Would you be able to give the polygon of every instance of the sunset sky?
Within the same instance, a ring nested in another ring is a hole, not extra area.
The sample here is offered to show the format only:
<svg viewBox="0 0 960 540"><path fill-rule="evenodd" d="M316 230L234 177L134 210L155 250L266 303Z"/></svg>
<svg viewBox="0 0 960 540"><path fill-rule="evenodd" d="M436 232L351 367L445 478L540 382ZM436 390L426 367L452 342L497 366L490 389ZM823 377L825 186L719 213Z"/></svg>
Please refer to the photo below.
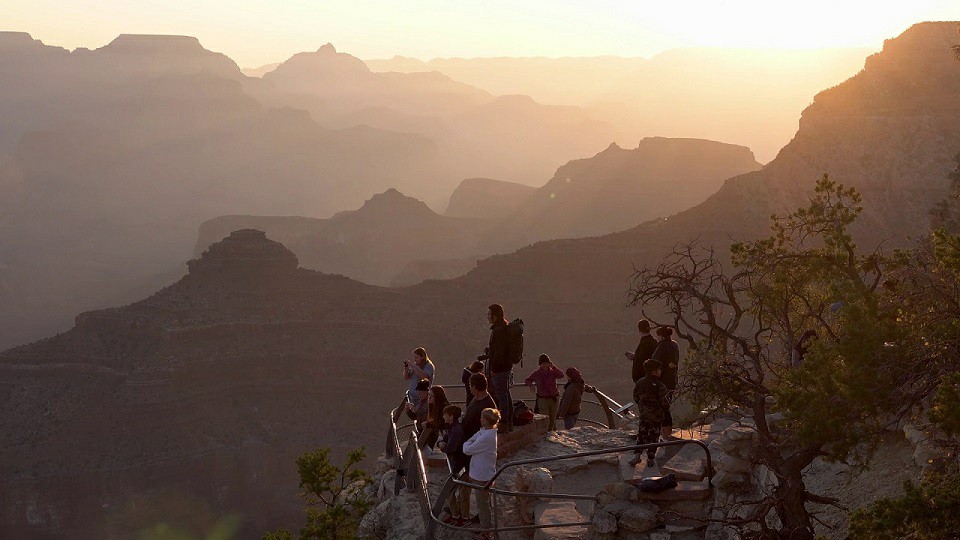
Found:
<svg viewBox="0 0 960 540"><path fill-rule="evenodd" d="M689 46L716 46L794 48L848 46L880 48L883 39L895 36L914 23L926 20L960 20L960 0L811 0L796 2L761 0L614 1L522 0L394 0L390 1L256 0L0 0L0 30L26 31L46 43L70 48L102 46L121 33L179 34L197 36L206 48L227 54L245 68L280 61L299 51L314 50L327 41L360 58L384 58L399 54L425 59L450 56L591 56L600 55L649 56L666 49Z"/></svg>

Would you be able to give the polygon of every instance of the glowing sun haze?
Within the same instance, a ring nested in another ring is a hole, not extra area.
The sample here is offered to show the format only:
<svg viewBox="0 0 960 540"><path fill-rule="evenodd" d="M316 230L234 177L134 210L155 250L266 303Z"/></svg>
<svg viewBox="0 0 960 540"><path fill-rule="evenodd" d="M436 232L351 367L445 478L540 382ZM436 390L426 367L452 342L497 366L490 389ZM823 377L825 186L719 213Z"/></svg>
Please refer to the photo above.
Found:
<svg viewBox="0 0 960 540"><path fill-rule="evenodd" d="M926 20L960 20L960 2L953 0L809 0L802 2L767 0L610 1L528 0L394 0L390 1L254 0L0 0L0 29L26 31L46 43L66 47L100 47L121 33L177 34L197 36L206 48L227 54L243 67L281 61L298 51L314 50L327 41L360 58L378 58L402 55L424 59L454 56L648 56L667 49L688 46L778 48L859 47L879 48L884 38L894 37L914 23Z"/></svg>

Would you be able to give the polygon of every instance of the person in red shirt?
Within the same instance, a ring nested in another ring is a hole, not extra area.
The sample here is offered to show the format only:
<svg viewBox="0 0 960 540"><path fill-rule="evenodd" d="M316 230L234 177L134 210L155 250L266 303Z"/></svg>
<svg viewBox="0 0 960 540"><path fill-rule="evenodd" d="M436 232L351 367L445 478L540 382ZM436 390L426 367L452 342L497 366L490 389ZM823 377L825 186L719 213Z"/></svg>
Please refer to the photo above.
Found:
<svg viewBox="0 0 960 540"><path fill-rule="evenodd" d="M548 355L542 353L539 358L539 367L525 379L525 383L537 397L537 408L540 414L548 415L548 430L553 432L556 428L556 418L558 410L558 403L560 394L556 380L564 377L564 372L554 365Z"/></svg>

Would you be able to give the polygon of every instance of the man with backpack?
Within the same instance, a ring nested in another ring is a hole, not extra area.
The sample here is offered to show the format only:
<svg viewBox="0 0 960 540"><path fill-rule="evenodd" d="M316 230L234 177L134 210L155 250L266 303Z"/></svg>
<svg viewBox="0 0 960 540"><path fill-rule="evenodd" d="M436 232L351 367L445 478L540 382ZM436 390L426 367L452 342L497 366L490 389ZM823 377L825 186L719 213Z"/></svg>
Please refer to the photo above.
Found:
<svg viewBox="0 0 960 540"><path fill-rule="evenodd" d="M505 317L503 307L499 304L493 304L488 307L488 320L491 325L491 331L487 356L487 365L490 376L490 387L493 398L497 404L503 420L500 424L499 431L503 433L509 433L513 426L513 404L510 392L510 384L512 376L512 368L514 363L519 363L522 356L522 322L518 319L510 324Z"/></svg>

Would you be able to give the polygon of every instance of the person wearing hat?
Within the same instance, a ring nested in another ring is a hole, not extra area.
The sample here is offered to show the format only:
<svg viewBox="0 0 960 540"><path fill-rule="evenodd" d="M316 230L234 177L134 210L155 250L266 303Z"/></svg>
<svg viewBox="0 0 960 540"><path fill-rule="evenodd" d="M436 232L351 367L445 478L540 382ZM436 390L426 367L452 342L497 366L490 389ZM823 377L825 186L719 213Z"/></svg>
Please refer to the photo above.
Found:
<svg viewBox="0 0 960 540"><path fill-rule="evenodd" d="M565 429L572 429L576 423L581 409L582 396L584 391L593 392L594 388L588 385L586 385L581 374L577 368L571 366L566 369L565 373L568 380L564 386L564 390L559 404L557 417L563 419L564 423Z"/></svg>
<svg viewBox="0 0 960 540"><path fill-rule="evenodd" d="M559 392L556 380L564 377L564 372L554 365L547 354L541 354L539 358L539 367L525 379L525 383L537 397L537 411L548 416L548 431L554 431L556 427L556 419L558 408Z"/></svg>

